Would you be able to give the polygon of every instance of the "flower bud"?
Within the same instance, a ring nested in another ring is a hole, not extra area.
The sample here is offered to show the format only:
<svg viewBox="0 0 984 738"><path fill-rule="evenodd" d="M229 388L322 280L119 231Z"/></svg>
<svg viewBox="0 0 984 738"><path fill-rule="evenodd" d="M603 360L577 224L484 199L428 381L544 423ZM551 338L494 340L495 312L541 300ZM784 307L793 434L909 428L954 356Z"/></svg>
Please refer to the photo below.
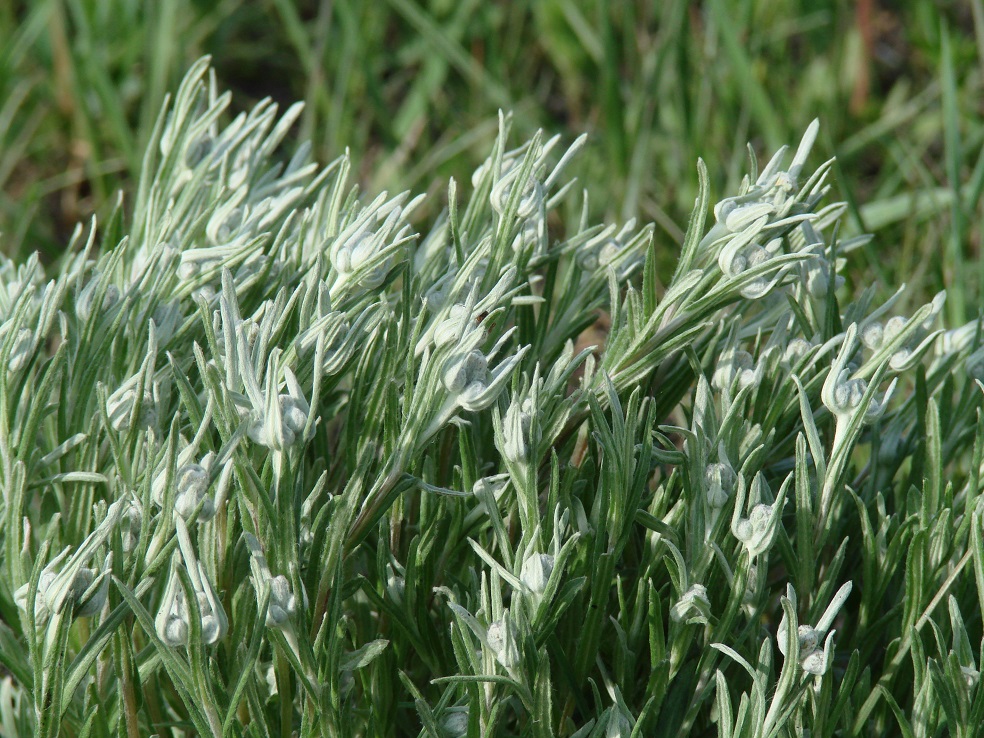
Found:
<svg viewBox="0 0 984 738"><path fill-rule="evenodd" d="M534 176L528 175L520 186L522 190L516 214L520 218L528 218L536 213L542 205L545 198L545 194L543 186ZM520 176L520 168L518 164L510 171L505 172L492 189L490 196L490 205L501 216L506 210L510 199Z"/></svg>
<svg viewBox="0 0 984 738"><path fill-rule="evenodd" d="M437 326L434 333L434 341L438 347L446 345L459 340L462 335L468 330L473 319L470 311L466 305L458 303L452 306L448 312L448 317L441 321Z"/></svg>
<svg viewBox="0 0 984 738"><path fill-rule="evenodd" d="M287 578L283 575L278 575L270 579L270 599L267 612L266 625L273 627L283 627L296 612L296 599L291 589Z"/></svg>
<svg viewBox="0 0 984 738"><path fill-rule="evenodd" d="M477 382L483 384L488 382L488 366L486 357L480 350L474 349L463 356L459 354L451 358L447 363L443 377L444 384L448 391L454 394L460 394L470 385Z"/></svg>
<svg viewBox="0 0 984 738"><path fill-rule="evenodd" d="M707 466L705 471L706 493L706 499L709 507L713 509L720 509L726 504L736 481L736 475L730 465L722 463L712 463Z"/></svg>
<svg viewBox="0 0 984 738"><path fill-rule="evenodd" d="M515 397L507 409L504 419L502 431L504 443L501 452L506 459L514 463L521 463L527 460L532 416L532 398L527 397L520 404Z"/></svg>
<svg viewBox="0 0 984 738"><path fill-rule="evenodd" d="M553 556L548 554L533 554L524 561L521 571L521 581L533 592L538 595L542 594L545 590L553 570L555 561Z"/></svg>
<svg viewBox="0 0 984 738"><path fill-rule="evenodd" d="M48 594L58 574L52 569L45 568L40 575L34 603L35 615L35 621L39 624L45 623L50 614L48 603ZM15 592L15 600L20 608L27 612L27 597L30 583L26 583Z"/></svg>
<svg viewBox="0 0 984 738"><path fill-rule="evenodd" d="M347 238L331 250L330 258L333 266L340 275L349 276L359 272L358 284L368 289L378 288L384 281L390 269L391 257L382 255L376 242L377 238L367 230L361 230Z"/></svg>
<svg viewBox="0 0 984 738"><path fill-rule="evenodd" d="M796 363L800 358L813 348L813 344L802 338L793 338L787 345L783 355L783 361L787 364L791 365Z"/></svg>
<svg viewBox="0 0 984 738"><path fill-rule="evenodd" d="M170 615L167 620L163 630L158 633L162 640L168 645L174 647L180 646L186 644L188 639L189 629L188 623L178 615Z"/></svg>
<svg viewBox="0 0 984 738"><path fill-rule="evenodd" d="M968 689L972 689L976 686L980 679L980 672L971 666L961 666L960 668L961 674Z"/></svg>
<svg viewBox="0 0 984 738"><path fill-rule="evenodd" d="M254 442L275 450L279 450L307 440L303 435L311 409L293 372L288 368L284 370L289 392L278 394L279 412L279 423L276 412L267 412L268 408L262 404L248 412L251 422L246 433Z"/></svg>
<svg viewBox="0 0 984 738"><path fill-rule="evenodd" d="M173 561L172 567L158 614L155 620L155 629L159 638L166 644L173 647L184 645L187 641L189 630L188 620L189 616L181 583Z"/></svg>
<svg viewBox="0 0 984 738"><path fill-rule="evenodd" d="M85 287L81 290L75 303L76 316L82 321L88 321L96 307L94 304L96 293L99 287L100 280L95 275ZM107 285L101 305L98 309L102 313L108 310L119 301L120 295L119 289L114 285Z"/></svg>
<svg viewBox="0 0 984 738"><path fill-rule="evenodd" d="M807 653L801 660L801 666L805 672L812 674L816 676L821 676L826 673L829 663L829 648L815 648ZM830 644L833 633L828 635L827 644Z"/></svg>
<svg viewBox="0 0 984 738"><path fill-rule="evenodd" d="M717 366L712 376L711 385L720 391L730 391L732 384L737 382L739 389L756 383L757 378L752 357L749 353L743 350L728 350L722 353Z"/></svg>
<svg viewBox="0 0 984 738"><path fill-rule="evenodd" d="M685 619L688 624L699 623L707 625L710 612L710 604L705 586L698 583L691 586L678 602L673 605L670 611L671 621L679 622Z"/></svg>
<svg viewBox="0 0 984 738"><path fill-rule="evenodd" d="M874 321L866 325L861 329L860 336L862 343L868 348L872 350L877 350L883 345L885 333L884 327L880 322Z"/></svg>
<svg viewBox="0 0 984 738"><path fill-rule="evenodd" d="M465 738L468 733L469 716L467 708L447 712L442 718L440 726L442 733L449 738Z"/></svg>
<svg viewBox="0 0 984 738"><path fill-rule="evenodd" d="M33 357L35 350L35 340L33 331L27 328L23 328L18 331L14 340L8 364L8 368L10 372L17 372L29 363Z"/></svg>
<svg viewBox="0 0 984 738"><path fill-rule="evenodd" d="M81 567L77 572L70 586L71 590L70 598L74 605L73 614L77 617L91 617L101 611L108 598L109 574L112 569L112 553L108 553L104 562L102 573L97 575L96 571L87 567Z"/></svg>
<svg viewBox="0 0 984 738"><path fill-rule="evenodd" d="M509 669L517 665L521 659L516 639L515 629L505 615L502 620L494 622L489 626L487 633L487 643L497 661L504 667Z"/></svg>
<svg viewBox="0 0 984 738"><path fill-rule="evenodd" d="M907 319L901 316L894 316L886 322L884 329L884 341L892 341L905 327L907 323Z"/></svg>
<svg viewBox="0 0 984 738"><path fill-rule="evenodd" d="M122 542L122 548L125 553L129 553L135 550L138 545L142 520L142 512L139 504L133 502L123 514L120 521Z"/></svg>
<svg viewBox="0 0 984 738"><path fill-rule="evenodd" d="M190 520L199 504L202 503L202 507L198 517L203 521L211 520L215 513L214 502L206 496L210 484L209 471L199 464L193 463L182 466L177 472L177 494L175 498L175 510L184 520Z"/></svg>
<svg viewBox="0 0 984 738"><path fill-rule="evenodd" d="M308 413L310 409L307 404L299 399L286 394L281 394L279 398L283 422L286 427L295 434L301 433L306 426Z"/></svg>
<svg viewBox="0 0 984 738"><path fill-rule="evenodd" d="M815 627L808 625L798 625L797 636L801 668L808 673L818 676L823 675L828 669L833 653L832 639L833 633L829 628L852 590L852 583L848 582L836 592L827 608ZM782 656L787 657L787 642L789 630L789 624L784 613L777 630L777 643ZM788 595L795 609L795 594L790 584L788 588ZM819 642L826 636L822 648Z"/></svg>
<svg viewBox="0 0 984 738"><path fill-rule="evenodd" d="M131 429L131 416L134 406L138 402L135 382L127 382L109 397L107 401L107 407L110 423L116 432L125 432ZM148 428L156 425L157 415L153 393L145 386L140 399L140 407L136 422L138 428Z"/></svg>

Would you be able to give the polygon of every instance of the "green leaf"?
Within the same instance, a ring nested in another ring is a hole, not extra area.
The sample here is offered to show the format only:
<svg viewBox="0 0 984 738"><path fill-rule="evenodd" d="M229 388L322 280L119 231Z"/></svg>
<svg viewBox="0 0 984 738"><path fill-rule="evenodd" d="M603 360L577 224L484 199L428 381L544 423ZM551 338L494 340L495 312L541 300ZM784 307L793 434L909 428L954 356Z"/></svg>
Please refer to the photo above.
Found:
<svg viewBox="0 0 984 738"><path fill-rule="evenodd" d="M357 670L369 665L374 660L381 655L389 644L389 641L385 639L377 639L370 642L350 653L342 660L341 665L342 670Z"/></svg>

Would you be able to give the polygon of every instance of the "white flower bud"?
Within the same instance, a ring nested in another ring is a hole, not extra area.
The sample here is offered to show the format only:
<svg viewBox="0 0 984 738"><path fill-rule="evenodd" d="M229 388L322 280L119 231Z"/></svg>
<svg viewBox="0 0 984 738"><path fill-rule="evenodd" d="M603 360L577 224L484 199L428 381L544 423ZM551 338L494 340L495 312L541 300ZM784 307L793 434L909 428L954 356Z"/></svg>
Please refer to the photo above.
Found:
<svg viewBox="0 0 984 738"><path fill-rule="evenodd" d="M889 361L889 366L894 370L899 371L903 369L911 357L912 355L912 350L903 346L902 348L892 354Z"/></svg>
<svg viewBox="0 0 984 738"><path fill-rule="evenodd" d="M192 298L197 301L200 299L210 305L216 302L218 294L212 285L205 285L193 291Z"/></svg>
<svg viewBox="0 0 984 738"><path fill-rule="evenodd" d="M129 553L135 550L138 545L142 520L142 512L139 504L133 502L123 514L120 521L122 542L122 548L125 553Z"/></svg>
<svg viewBox="0 0 984 738"><path fill-rule="evenodd" d="M610 265L618 256L622 249L622 244L614 239L608 239L601 248L598 255L598 260L599 266L604 267Z"/></svg>
<svg viewBox="0 0 984 738"><path fill-rule="evenodd" d="M671 621L679 622L685 619L688 624L699 623L707 625L710 612L710 604L705 586L697 582L686 591L678 602L673 605L670 611Z"/></svg>
<svg viewBox="0 0 984 738"><path fill-rule="evenodd" d="M188 530L182 518L176 517L175 521L180 553L180 558L177 552L171 562L170 574L155 622L155 630L162 641L173 647L184 645L190 633L190 610L178 572L182 559L194 593L194 604L197 608L201 627L200 633L204 644L212 645L224 636L228 628L228 620L223 607L209 580L205 569L195 556Z"/></svg>
<svg viewBox="0 0 984 738"><path fill-rule="evenodd" d="M104 562L102 573L97 575L96 571L87 567L80 567L72 581L70 598L74 605L73 614L77 617L91 617L101 611L108 597L109 575L112 569L112 553L108 553Z"/></svg>
<svg viewBox="0 0 984 738"><path fill-rule="evenodd" d="M51 567L64 558L63 554L45 568L40 575L34 602L35 621L38 626L43 625L47 620L50 614L46 596L57 576L56 572ZM18 608L27 613L30 582L26 582L14 592L14 600Z"/></svg>
<svg viewBox="0 0 984 738"><path fill-rule="evenodd" d="M880 322L874 321L865 325L861 328L860 335L861 341L863 345L872 350L877 350L883 345L885 333L884 327Z"/></svg>
<svg viewBox="0 0 984 738"><path fill-rule="evenodd" d="M741 350L726 350L721 355L711 381L712 386L720 391L730 391L733 383L737 382L739 389L757 383L757 377L752 356L748 352Z"/></svg>
<svg viewBox="0 0 984 738"><path fill-rule="evenodd" d="M821 635L817 630L808 625L799 625L797 633L801 653L813 651L819 643Z"/></svg>
<svg viewBox="0 0 984 738"><path fill-rule="evenodd" d="M867 382L862 379L850 379L850 372L845 369L838 378L834 390L834 406L830 408L832 412L850 412L859 406L867 387Z"/></svg>
<svg viewBox="0 0 984 738"><path fill-rule="evenodd" d="M170 615L167 620L163 630L158 634L167 645L174 647L180 646L187 643L189 631L189 626L186 620L177 615Z"/></svg>
<svg viewBox="0 0 984 738"><path fill-rule="evenodd" d="M68 598L73 601L77 601L89 587L93 582L95 578L95 571L87 567L80 567L76 572L69 586L70 593ZM48 604L53 605L53 601Z"/></svg>
<svg viewBox="0 0 984 738"><path fill-rule="evenodd" d="M517 643L515 629L504 615L502 620L494 622L490 625L487 631L487 643L497 661L504 667L509 669L517 665L521 659Z"/></svg>
<svg viewBox="0 0 984 738"><path fill-rule="evenodd" d="M442 718L440 726L443 734L449 738L465 738L468 733L469 716L467 708L447 712Z"/></svg>
<svg viewBox="0 0 984 738"><path fill-rule="evenodd" d="M852 590L852 582L847 582L835 594L827 608L815 627L808 625L799 625L797 629L801 668L808 673L818 676L825 674L832 658L833 647L832 642L833 632L829 630L835 618ZM777 630L777 641L779 649L783 656L787 656L787 643L789 624L784 613ZM795 596L790 585L789 592L795 608ZM819 642L826 636L822 648Z"/></svg>
<svg viewBox="0 0 984 738"><path fill-rule="evenodd" d="M288 627L290 618L297 612L297 600L288 580L284 575L273 576L269 568L260 543L255 537L249 534L245 534L246 543L251 553L250 565L252 572L252 581L259 597L263 587L267 587L269 591L269 600L266 619L266 626L281 628Z"/></svg>
<svg viewBox="0 0 984 738"><path fill-rule="evenodd" d="M723 463L712 463L707 466L705 471L706 493L706 499L709 507L713 509L720 509L726 504L736 481L736 475L730 465Z"/></svg>
<svg viewBox="0 0 984 738"><path fill-rule="evenodd" d="M526 397L520 404L515 397L507 409L503 422L503 433L504 443L501 452L506 459L514 463L521 463L526 461L528 453L529 439L532 417L532 398Z"/></svg>
<svg viewBox="0 0 984 738"><path fill-rule="evenodd" d="M753 560L770 549L781 522L781 515L785 504L786 484L782 488L773 505L757 504L753 506L747 519L739 517L745 503L744 483L739 488L738 496L731 524L732 533L741 541L749 556ZM768 494L768 488L761 474L757 474L752 483L752 499L759 499Z"/></svg>
<svg viewBox="0 0 984 738"><path fill-rule="evenodd" d="M95 297L100 281L95 275L85 287L81 290L75 303L76 316L82 321L87 321L93 313ZM107 285L99 312L104 312L108 310L120 300L120 290L114 285Z"/></svg>
<svg viewBox="0 0 984 738"><path fill-rule="evenodd" d="M192 463L182 466L177 473L177 494L175 498L175 510L184 520L190 520L199 504L203 504L198 518L203 521L211 520L215 513L214 501L207 496L210 480L208 470L199 464Z"/></svg>
<svg viewBox="0 0 984 738"><path fill-rule="evenodd" d="M278 394L279 412L280 417L278 423L275 411L267 413L267 406L254 407L250 413L251 423L247 431L248 437L256 443L278 450L306 440L303 435L311 409L293 372L288 368L284 370L289 392Z"/></svg>
<svg viewBox="0 0 984 738"><path fill-rule="evenodd" d="M159 611L155 621L155 629L159 638L166 644L173 647L184 645L187 641L189 630L189 615L180 579L173 563Z"/></svg>
<svg viewBox="0 0 984 738"><path fill-rule="evenodd" d="M131 416L134 406L137 402L137 386L140 375L136 375L128 380L107 398L107 407L110 423L116 432L124 432L130 429ZM148 428L157 424L157 414L155 398L150 389L145 385L141 396L139 413L136 419L138 428Z"/></svg>
<svg viewBox="0 0 984 738"><path fill-rule="evenodd" d="M266 624L272 627L283 627L296 612L296 599L291 589L287 578L283 575L278 575L270 579L270 599L267 613Z"/></svg>
<svg viewBox="0 0 984 738"><path fill-rule="evenodd" d="M448 317L441 321L437 326L434 333L435 344L439 347L458 341L463 334L469 329L473 320L471 312L466 305L458 303L452 306L448 312Z"/></svg>
<svg viewBox="0 0 984 738"><path fill-rule="evenodd" d="M793 338L787 345L783 355L783 362L789 365L793 365L804 355L813 348L813 344L802 338Z"/></svg>
<svg viewBox="0 0 984 738"><path fill-rule="evenodd" d="M806 263L803 268L805 275L805 283L807 291L811 296L818 298L825 297L832 286L835 291L844 284L844 278L835 274L833 265L828 261L823 252L821 244L815 244L821 248L815 258Z"/></svg>
<svg viewBox="0 0 984 738"><path fill-rule="evenodd" d="M224 633L223 626L220 620L217 616L211 609L209 600L207 596L204 592L196 592L196 596L198 603L202 618L201 623L203 641L207 644L213 644L219 640Z"/></svg>
<svg viewBox="0 0 984 738"><path fill-rule="evenodd" d="M195 168L212 150L215 139L207 132L189 140L184 151L184 157L185 165L190 169Z"/></svg>
<svg viewBox="0 0 984 738"><path fill-rule="evenodd" d="M197 277L200 272L199 263L194 260L187 258L183 256L177 270L177 276L182 281L189 281Z"/></svg>
<svg viewBox="0 0 984 738"><path fill-rule="evenodd" d="M492 161L488 159L481 164L472 172L471 179L472 186L477 189L480 185L482 180L491 169L492 167Z"/></svg>
<svg viewBox="0 0 984 738"><path fill-rule="evenodd" d="M18 331L14 340L8 364L8 368L10 372L17 372L29 363L34 356L35 348L35 339L33 330L23 328Z"/></svg>
<svg viewBox="0 0 984 738"><path fill-rule="evenodd" d="M488 365L486 357L480 350L475 349L463 355L459 354L451 357L446 365L443 377L444 386L453 394L461 394L469 386L476 383L484 385L488 384Z"/></svg>
<svg viewBox="0 0 984 738"><path fill-rule="evenodd" d="M522 190L516 214L520 218L528 218L536 213L541 207L545 198L544 186L534 177L529 174L521 186ZM520 175L520 168L518 164L510 171L504 172L503 176L493 186L490 196L490 204L495 211L501 215L505 212Z"/></svg>
<svg viewBox="0 0 984 738"><path fill-rule="evenodd" d="M599 255L593 251L578 251L575 257L575 260L578 266L582 271L590 273L596 271L599 266Z"/></svg>
<svg viewBox="0 0 984 738"><path fill-rule="evenodd" d="M824 648L815 648L807 653L801 660L801 666L805 672L818 676L821 676L826 673L829 665L833 633L827 635L827 638Z"/></svg>
<svg viewBox="0 0 984 738"><path fill-rule="evenodd" d="M381 256L377 240L368 230L362 230L349 236L341 243L332 248L330 258L333 266L340 275L349 276L359 272L359 284L368 289L375 289L381 285L389 272L391 259L387 256Z"/></svg>
<svg viewBox="0 0 984 738"><path fill-rule="evenodd" d="M284 425L291 431L296 434L301 433L306 425L308 413L310 409L306 402L299 398L293 397L287 394L281 394L279 398L280 402L282 416Z"/></svg>
<svg viewBox="0 0 984 738"><path fill-rule="evenodd" d="M852 323L845 333L843 343L832 365L821 391L821 399L824 404L837 419L837 427L835 437L840 437L856 413L862 401L868 386L866 381L860 378L850 379L852 371L849 360L856 347L857 325ZM881 398L872 397L864 417L866 421L878 417L884 409L894 390L897 381L893 380L889 387ZM886 324L885 333L885 341L889 340L889 328Z"/></svg>
<svg viewBox="0 0 984 738"><path fill-rule="evenodd" d="M726 219L740 205L736 197L729 197L721 200L716 203L713 209L716 223L721 224L722 227L725 227Z"/></svg>
<svg viewBox="0 0 984 738"><path fill-rule="evenodd" d="M198 561L199 581L195 584L201 587L195 591L201 617L202 637L205 644L212 645L223 637L228 627L228 621L219 599L207 577L204 567Z"/></svg>
<svg viewBox="0 0 984 738"><path fill-rule="evenodd" d="M968 666L961 666L960 668L961 674L968 689L972 690L976 686L980 679L980 672L972 667Z"/></svg>
<svg viewBox="0 0 984 738"><path fill-rule="evenodd" d="M533 592L538 595L544 592L553 570L555 561L553 556L548 554L533 554L524 561L521 571L521 581Z"/></svg>
<svg viewBox="0 0 984 738"><path fill-rule="evenodd" d="M245 212L243 208L238 206L229 207L234 201L220 205L206 225L206 234L214 244L224 244L233 240L245 222Z"/></svg>
<svg viewBox="0 0 984 738"><path fill-rule="evenodd" d="M901 316L894 316L886 322L884 329L884 341L889 342L895 338L905 328L908 321L907 319Z"/></svg>
<svg viewBox="0 0 984 738"><path fill-rule="evenodd" d="M936 345L936 353L939 355L946 355L955 353L971 346L974 339L977 334L978 326L978 321L975 320L958 328L945 331L940 337Z"/></svg>

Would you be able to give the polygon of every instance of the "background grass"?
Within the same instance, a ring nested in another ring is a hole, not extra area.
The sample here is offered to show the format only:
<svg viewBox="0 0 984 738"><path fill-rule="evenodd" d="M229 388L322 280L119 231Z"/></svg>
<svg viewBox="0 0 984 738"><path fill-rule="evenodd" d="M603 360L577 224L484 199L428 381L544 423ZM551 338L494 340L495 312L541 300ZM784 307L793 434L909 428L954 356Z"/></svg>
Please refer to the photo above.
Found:
<svg viewBox="0 0 984 738"><path fill-rule="evenodd" d="M23 256L37 249L49 260L63 249L76 222L109 210L114 192L135 182L141 152L166 90L174 88L191 61L211 53L223 88L234 90L237 110L267 95L284 104L302 98L309 104L293 140L313 139L318 158L326 162L348 147L355 154L360 182L371 191L440 188L450 175L464 182L489 149L499 108L515 110L518 138L542 127L551 132L591 133L591 146L576 165L582 184L591 192L592 217L653 219L669 267L696 194L696 157L718 162L711 198L735 189L749 140L760 157L783 143L795 143L812 117L821 118L820 156L837 155L836 188L852 205L850 228L878 235L851 264L887 285L907 281L914 302L947 286L950 323L975 316L984 287L980 264L984 66L984 4L981 0L878 3L873 0L710 0L706 2L582 0L388 0L373 3L321 0L27 0L0 4L0 230L5 253Z"/></svg>

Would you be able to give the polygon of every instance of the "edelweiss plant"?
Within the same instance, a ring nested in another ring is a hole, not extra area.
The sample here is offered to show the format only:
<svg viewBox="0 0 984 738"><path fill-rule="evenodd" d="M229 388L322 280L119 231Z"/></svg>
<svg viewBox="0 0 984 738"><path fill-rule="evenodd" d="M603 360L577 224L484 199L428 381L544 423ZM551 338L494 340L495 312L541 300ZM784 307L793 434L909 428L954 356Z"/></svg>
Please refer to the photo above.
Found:
<svg viewBox="0 0 984 738"><path fill-rule="evenodd" d="M132 206L121 202L106 224L78 228L65 258L51 269L0 258L0 729L5 737L69 735L532 736L735 736L973 735L984 719L979 673L984 556L980 495L984 441L981 324L940 327L943 294L916 310L902 288L878 307L884 285L860 289L840 274L861 237L843 238L843 203L826 204L832 161L809 167L818 125L812 123L792 157L780 150L759 173L755 159L739 191L712 204L703 162L698 164L700 192L682 245L657 236L651 226L594 224L567 171L584 138L563 152L559 137L510 148L510 117L467 188L452 179L435 222L413 220L422 196L380 194L370 199L349 183L350 161L313 164L304 145L285 163L277 155L300 107L279 116L269 101L231 120L204 60L193 68L157 122ZM657 256L677 254L676 272L661 281ZM588 332L601 314L610 328Z"/></svg>

